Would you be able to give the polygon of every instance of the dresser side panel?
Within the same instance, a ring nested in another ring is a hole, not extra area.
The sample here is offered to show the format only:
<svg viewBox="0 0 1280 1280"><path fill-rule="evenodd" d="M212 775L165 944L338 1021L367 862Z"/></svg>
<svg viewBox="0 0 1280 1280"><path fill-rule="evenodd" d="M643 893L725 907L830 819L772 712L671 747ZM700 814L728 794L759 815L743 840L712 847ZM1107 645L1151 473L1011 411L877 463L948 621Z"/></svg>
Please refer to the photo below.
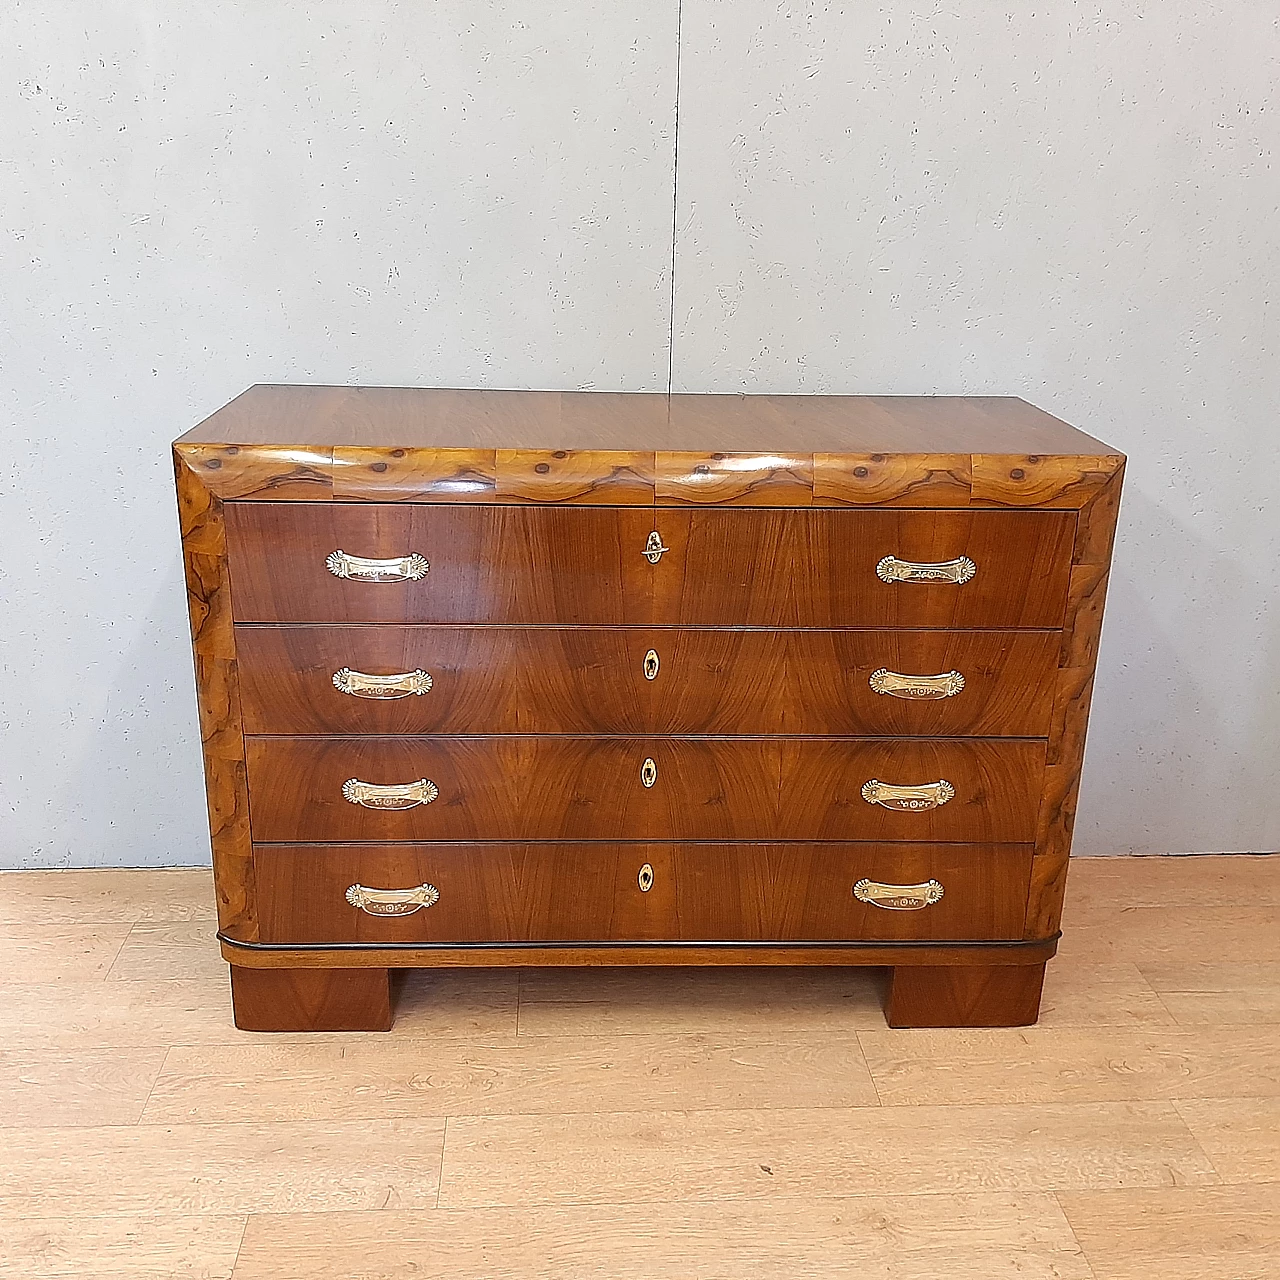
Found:
<svg viewBox="0 0 1280 1280"><path fill-rule="evenodd" d="M240 691L232 615L223 504L201 481L178 451L174 451L175 474L192 640L219 926L222 933L251 942L258 937Z"/></svg>

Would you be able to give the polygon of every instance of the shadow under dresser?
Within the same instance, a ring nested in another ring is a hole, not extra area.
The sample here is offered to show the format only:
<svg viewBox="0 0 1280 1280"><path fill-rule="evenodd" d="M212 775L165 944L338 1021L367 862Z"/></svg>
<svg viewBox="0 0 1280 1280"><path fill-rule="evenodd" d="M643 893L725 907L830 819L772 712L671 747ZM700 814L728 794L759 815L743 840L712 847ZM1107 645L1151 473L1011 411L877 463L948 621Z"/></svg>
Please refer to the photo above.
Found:
<svg viewBox="0 0 1280 1280"><path fill-rule="evenodd" d="M852 964L890 967L886 1017L896 1026L1018 1026L1036 1021L1044 970L1056 944L1124 457L1020 399L621 394L254 386L174 444L223 957L230 963L236 1025L255 1030L389 1028L393 969L453 965Z"/></svg>

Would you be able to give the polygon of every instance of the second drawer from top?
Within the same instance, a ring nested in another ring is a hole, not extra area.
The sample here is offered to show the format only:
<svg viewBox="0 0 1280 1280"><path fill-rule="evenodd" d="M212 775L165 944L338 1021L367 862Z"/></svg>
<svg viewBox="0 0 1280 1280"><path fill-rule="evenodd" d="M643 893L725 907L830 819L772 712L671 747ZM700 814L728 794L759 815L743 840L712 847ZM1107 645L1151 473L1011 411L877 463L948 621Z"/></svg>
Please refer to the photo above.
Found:
<svg viewBox="0 0 1280 1280"><path fill-rule="evenodd" d="M249 734L741 734L891 736L1046 736L1050 719L1061 635L1037 631L804 631L324 625L240 625L236 639L245 729Z"/></svg>

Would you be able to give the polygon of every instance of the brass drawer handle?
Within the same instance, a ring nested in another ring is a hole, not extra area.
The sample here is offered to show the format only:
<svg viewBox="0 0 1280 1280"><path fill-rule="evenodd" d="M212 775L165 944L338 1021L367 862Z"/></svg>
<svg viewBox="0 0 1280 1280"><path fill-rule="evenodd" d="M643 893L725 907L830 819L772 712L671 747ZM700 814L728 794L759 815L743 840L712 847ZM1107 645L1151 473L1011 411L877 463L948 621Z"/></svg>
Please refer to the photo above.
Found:
<svg viewBox="0 0 1280 1280"><path fill-rule="evenodd" d="M890 555L881 559L876 566L877 576L886 583L905 582L930 583L942 582L958 584L966 583L973 578L977 570L976 563L966 556L943 562L929 563L909 562Z"/></svg>
<svg viewBox="0 0 1280 1280"><path fill-rule="evenodd" d="M415 552L405 556L385 559L367 558L352 555L341 550L335 550L328 555L325 562L327 569L337 578L379 583L410 581L417 581L425 577L429 570L429 562L421 555Z"/></svg>
<svg viewBox="0 0 1280 1280"><path fill-rule="evenodd" d="M647 862L640 868L637 879L638 887L642 893L648 893L652 888L654 881L654 873L652 865Z"/></svg>
<svg viewBox="0 0 1280 1280"><path fill-rule="evenodd" d="M655 679L659 671L660 663L659 654L653 649L649 649L645 655L643 662L643 673L646 679L651 681Z"/></svg>
<svg viewBox="0 0 1280 1280"><path fill-rule="evenodd" d="M661 556L670 549L663 544L660 533L655 530L648 536L643 554L651 564L657 564Z"/></svg>
<svg viewBox="0 0 1280 1280"><path fill-rule="evenodd" d="M877 693L910 700L935 700L954 696L965 688L965 677L956 670L934 675L907 675L881 668L872 673L869 679L870 688Z"/></svg>
<svg viewBox="0 0 1280 1280"><path fill-rule="evenodd" d="M936 903L944 897L944 886L934 878L924 883L909 885L896 885L877 882L864 878L853 885L853 895L857 900L880 908L894 910L919 910Z"/></svg>
<svg viewBox="0 0 1280 1280"><path fill-rule="evenodd" d="M409 783L385 785L373 784L352 778L343 783L342 795L348 802L372 809L391 810L402 810L431 803L439 796L439 790L433 782L424 778Z"/></svg>
<svg viewBox="0 0 1280 1280"><path fill-rule="evenodd" d="M344 694L369 699L396 699L414 695L423 695L432 689L433 681L429 673L419 669L406 673L383 675L372 675L344 667L333 674L332 680L336 689Z"/></svg>
<svg viewBox="0 0 1280 1280"><path fill-rule="evenodd" d="M868 803L899 811L917 811L933 809L942 806L955 796L955 788L946 780L912 786L893 785L872 778L862 787L862 796Z"/></svg>
<svg viewBox="0 0 1280 1280"><path fill-rule="evenodd" d="M379 889L367 887L357 883L349 886L345 892L345 899L353 907L375 916L405 916L434 905L440 898L439 890L429 883L406 889Z"/></svg>
<svg viewBox="0 0 1280 1280"><path fill-rule="evenodd" d="M646 788L652 788L655 784L657 779L658 773L656 762L651 758L646 758L642 765L640 774L642 785Z"/></svg>

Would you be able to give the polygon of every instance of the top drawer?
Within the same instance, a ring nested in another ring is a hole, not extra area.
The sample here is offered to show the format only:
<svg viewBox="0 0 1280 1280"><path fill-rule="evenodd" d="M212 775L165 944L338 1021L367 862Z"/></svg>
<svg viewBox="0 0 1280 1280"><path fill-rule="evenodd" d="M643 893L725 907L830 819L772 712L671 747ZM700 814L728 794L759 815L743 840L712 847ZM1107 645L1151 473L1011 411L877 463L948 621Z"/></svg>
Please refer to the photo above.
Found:
<svg viewBox="0 0 1280 1280"><path fill-rule="evenodd" d="M229 502L227 520L234 617L241 622L347 622L820 627L1059 628L1064 615L1076 514L1070 511L814 510L613 508Z"/></svg>

